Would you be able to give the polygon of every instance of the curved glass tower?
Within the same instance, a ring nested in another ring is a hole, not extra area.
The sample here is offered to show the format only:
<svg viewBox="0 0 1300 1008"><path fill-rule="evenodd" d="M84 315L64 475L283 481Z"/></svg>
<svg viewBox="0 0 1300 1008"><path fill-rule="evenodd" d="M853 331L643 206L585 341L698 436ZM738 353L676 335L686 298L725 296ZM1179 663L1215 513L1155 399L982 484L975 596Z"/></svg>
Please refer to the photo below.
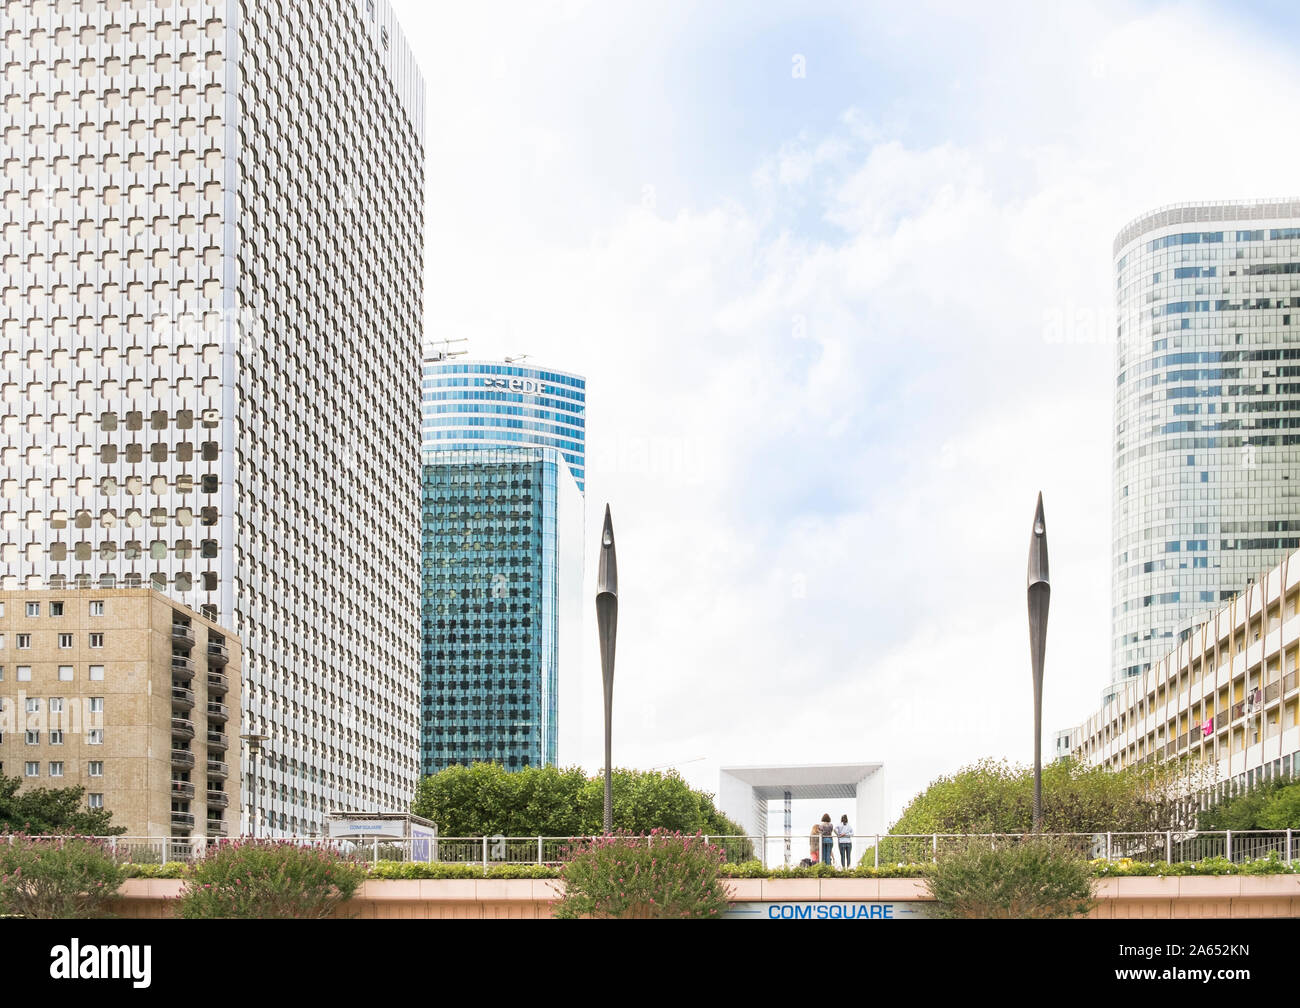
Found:
<svg viewBox="0 0 1300 1008"><path fill-rule="evenodd" d="M568 372L497 362L460 362L432 360L425 363L423 371L423 450L473 449L496 446L507 447L536 446L555 448L569 465L579 490L585 490L585 378Z"/></svg>
<svg viewBox="0 0 1300 1008"><path fill-rule="evenodd" d="M496 762L512 770L558 762L558 700L561 669L577 660L582 573L585 452L585 380L574 374L507 363L435 361L424 364L423 405L421 767L424 774L479 761Z"/></svg>
<svg viewBox="0 0 1300 1008"><path fill-rule="evenodd" d="M1121 231L1114 244L1118 331L1113 500L1113 678L1117 682L1146 670L1199 621L1300 545L1300 239L1300 200L1181 204L1140 216Z"/></svg>

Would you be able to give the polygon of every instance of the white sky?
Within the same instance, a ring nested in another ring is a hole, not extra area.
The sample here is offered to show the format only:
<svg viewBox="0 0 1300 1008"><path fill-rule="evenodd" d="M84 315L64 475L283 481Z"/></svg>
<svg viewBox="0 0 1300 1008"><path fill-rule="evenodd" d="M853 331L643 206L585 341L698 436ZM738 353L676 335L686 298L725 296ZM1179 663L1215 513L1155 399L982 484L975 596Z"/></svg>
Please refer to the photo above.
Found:
<svg viewBox="0 0 1300 1008"><path fill-rule="evenodd" d="M620 554L620 618L615 703L615 764L644 767L676 763L694 785L716 792L719 765L867 761L886 763L891 818L932 778L984 756L1031 759L1032 721L1024 577L1035 493L1044 491L1054 581L1046 672L1044 739L1090 714L1109 675L1109 521L1113 370L1112 237L1134 215L1172 201L1295 195L1299 139L1288 118L1300 95L1290 34L1254 14L1203 5L1001 5L769 2L722 5L558 2L452 4L394 0L428 83L427 338L469 337L474 358L521 353L588 376L588 560L592 570L603 503L611 502ZM578 684L561 697L561 761L597 768L602 757L599 668L591 619Z"/></svg>

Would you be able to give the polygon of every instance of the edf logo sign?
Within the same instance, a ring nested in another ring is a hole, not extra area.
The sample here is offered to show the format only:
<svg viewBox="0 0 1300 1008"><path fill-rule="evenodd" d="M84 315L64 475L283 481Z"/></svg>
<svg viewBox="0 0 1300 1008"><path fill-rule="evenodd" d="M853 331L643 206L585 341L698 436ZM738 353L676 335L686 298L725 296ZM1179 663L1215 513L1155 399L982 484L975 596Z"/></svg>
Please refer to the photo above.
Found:
<svg viewBox="0 0 1300 1008"><path fill-rule="evenodd" d="M484 383L489 387L505 389L525 394L540 394L544 391L541 382L534 379L516 378L487 378Z"/></svg>

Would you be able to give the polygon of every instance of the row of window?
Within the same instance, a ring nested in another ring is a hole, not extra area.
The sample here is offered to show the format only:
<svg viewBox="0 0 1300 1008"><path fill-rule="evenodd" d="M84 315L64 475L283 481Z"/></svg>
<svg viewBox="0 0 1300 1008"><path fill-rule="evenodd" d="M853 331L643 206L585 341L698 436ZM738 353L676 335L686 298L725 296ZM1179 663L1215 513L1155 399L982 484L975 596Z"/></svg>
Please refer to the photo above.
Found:
<svg viewBox="0 0 1300 1008"><path fill-rule="evenodd" d="M59 714L64 712L65 706L64 698L51 696L48 700L48 712L52 714ZM38 697L30 697L25 699L25 712L29 714L40 713L42 698ZM90 697L88 700L90 713L104 713L104 697Z"/></svg>
<svg viewBox="0 0 1300 1008"><path fill-rule="evenodd" d="M85 733L87 745L102 745L104 741L104 729L87 729ZM62 730L53 729L48 732L48 745L62 745L64 741L64 734ZM24 733L26 745L39 745L41 733L39 730L26 730Z"/></svg>
<svg viewBox="0 0 1300 1008"><path fill-rule="evenodd" d="M16 639L16 649L21 650L26 650L31 648L32 633L20 633L15 635ZM68 633L58 633L58 648L63 649L72 649L74 645L74 634ZM104 633L100 632L88 633L88 644L90 648L98 649L104 646ZM0 633L0 649L5 648L5 634Z"/></svg>
<svg viewBox="0 0 1300 1008"><path fill-rule="evenodd" d="M48 602L48 616L53 617L61 617L65 615L66 603L60 600ZM90 600L88 604L88 612L91 617L100 617L105 615L105 602L101 600ZM25 605L25 615L29 618L40 618L42 602L37 601L27 601ZM0 619L5 616L5 603L0 600Z"/></svg>
<svg viewBox="0 0 1300 1008"><path fill-rule="evenodd" d="M65 497L74 485L77 496L86 497L93 495L97 481L99 492L105 496L114 496L123 491L132 496L142 496L146 491L143 476L125 476L121 481L116 476L105 476L96 481L88 477L73 480L57 477L47 482L39 478L27 479L22 488L28 498L37 499L47 493L57 498ZM180 474L173 484L166 476L151 477L148 492L153 495L163 495L172 492L182 496L195 490L195 477L191 474ZM197 486L202 494L215 494L218 489L218 476L214 474L203 474ZM18 498L18 480L14 479L0 483L0 495L11 500ZM165 520L167 516L166 509L153 509L152 517L160 517ZM112 461L116 461L116 450L114 446L105 446L111 451Z"/></svg>
<svg viewBox="0 0 1300 1008"><path fill-rule="evenodd" d="M40 776L40 763L36 761L24 761L24 777L34 778ZM52 778L64 778L64 763L60 761L50 761L48 768L48 776ZM94 809L103 808L103 793L88 793L87 802L89 808ZM103 777L103 765L102 760L88 763L88 775L92 777Z"/></svg>

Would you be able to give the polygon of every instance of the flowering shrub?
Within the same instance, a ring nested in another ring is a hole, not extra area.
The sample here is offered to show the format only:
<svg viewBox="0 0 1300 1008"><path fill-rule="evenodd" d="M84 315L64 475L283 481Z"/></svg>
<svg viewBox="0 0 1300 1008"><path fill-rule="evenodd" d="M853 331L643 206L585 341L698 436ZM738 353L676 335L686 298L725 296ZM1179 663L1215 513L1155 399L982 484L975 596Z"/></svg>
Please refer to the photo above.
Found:
<svg viewBox="0 0 1300 1008"><path fill-rule="evenodd" d="M189 919L218 918L261 918L280 919L321 918L331 916L338 906L353 895L367 874L365 865L331 850L272 841L247 839L223 845L193 866L189 882L181 899L180 916Z"/></svg>
<svg viewBox="0 0 1300 1008"><path fill-rule="evenodd" d="M556 918L718 918L727 908L727 895L720 875L725 855L720 848L705 842L702 836L655 830L647 836L623 832L589 841L575 842L568 852L562 875L566 889L565 896L553 907Z"/></svg>
<svg viewBox="0 0 1300 1008"><path fill-rule="evenodd" d="M103 842L92 838L53 838L14 834L0 836L0 914L31 918L89 918L106 916L108 902L115 896L125 877L125 870L116 864Z"/></svg>
<svg viewBox="0 0 1300 1008"><path fill-rule="evenodd" d="M1048 837L1028 837L1018 843L998 845L973 841L962 849L942 854L935 863L926 867L927 884L936 902L933 916L972 919L1044 919L1086 915L1092 907L1093 874L1089 863L1077 854L1070 843Z"/></svg>

